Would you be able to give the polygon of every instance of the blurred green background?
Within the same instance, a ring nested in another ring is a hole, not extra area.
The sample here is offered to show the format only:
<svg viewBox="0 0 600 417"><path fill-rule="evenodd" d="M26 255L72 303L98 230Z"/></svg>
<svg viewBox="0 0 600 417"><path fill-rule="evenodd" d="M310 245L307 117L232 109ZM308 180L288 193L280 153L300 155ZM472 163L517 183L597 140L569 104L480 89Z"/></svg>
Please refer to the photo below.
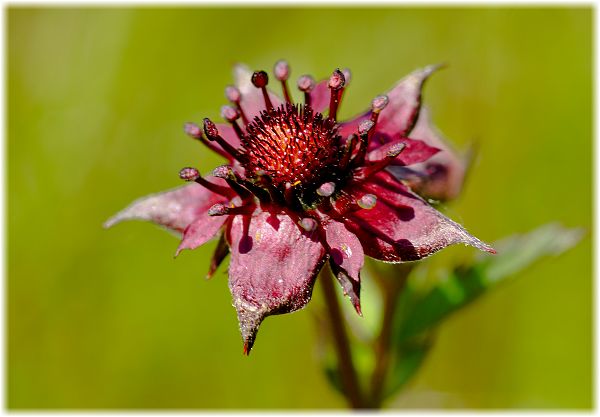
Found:
<svg viewBox="0 0 600 417"><path fill-rule="evenodd" d="M369 101L416 67L445 61L450 66L427 82L425 99L439 128L459 146L477 139L481 152L461 198L446 209L448 214L482 239L491 241L556 220L567 226L584 226L589 232L581 243L562 257L546 260L451 318L441 330L436 345L420 374L389 407L446 408L592 408L592 8L376 8L372 9L102 8L42 8L8 7L8 140L8 285L7 404L10 409L93 408L130 408L323 409L344 407L344 401L330 389L315 360L317 335L313 320L322 311L321 289L317 283L313 300L304 311L265 320L252 356L244 358L224 267L211 282L203 281L213 243L172 260L178 240L144 223L126 223L106 232L101 222L137 197L179 185L178 169L191 164L207 172L221 161L182 133L183 122L218 117L225 85L231 82L231 65L238 61L270 71L276 59L285 58L292 64L293 79L305 72L324 78L336 67L350 67L354 75L340 113L346 118L368 106ZM437 263L473 252L472 248L455 247L434 256Z"/></svg>

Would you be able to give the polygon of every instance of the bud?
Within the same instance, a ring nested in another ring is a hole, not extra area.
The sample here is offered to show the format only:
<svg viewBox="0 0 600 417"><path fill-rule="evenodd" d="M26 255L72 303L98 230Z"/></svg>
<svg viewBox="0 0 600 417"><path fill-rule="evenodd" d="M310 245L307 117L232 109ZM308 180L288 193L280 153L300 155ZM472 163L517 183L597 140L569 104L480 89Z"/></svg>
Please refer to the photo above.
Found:
<svg viewBox="0 0 600 417"><path fill-rule="evenodd" d="M268 83L268 76L266 72L264 71L255 71L251 77L251 81L254 86L258 88L262 88L266 86Z"/></svg>
<svg viewBox="0 0 600 417"><path fill-rule="evenodd" d="M303 75L298 79L297 83L299 90L305 92L309 92L313 90L315 86L315 81L313 77L309 75Z"/></svg>
<svg viewBox="0 0 600 417"><path fill-rule="evenodd" d="M286 60L278 60L274 67L274 74L276 78L280 81L286 81L289 77L290 72L290 68Z"/></svg>
<svg viewBox="0 0 600 417"><path fill-rule="evenodd" d="M195 168L191 167L185 167L180 170L179 175L180 179L184 180L185 181L194 181L198 178L200 177L199 171Z"/></svg>
<svg viewBox="0 0 600 417"><path fill-rule="evenodd" d="M343 88L345 84L345 77L343 73L338 69L336 69L331 76L328 83L328 87L331 89L336 90Z"/></svg>

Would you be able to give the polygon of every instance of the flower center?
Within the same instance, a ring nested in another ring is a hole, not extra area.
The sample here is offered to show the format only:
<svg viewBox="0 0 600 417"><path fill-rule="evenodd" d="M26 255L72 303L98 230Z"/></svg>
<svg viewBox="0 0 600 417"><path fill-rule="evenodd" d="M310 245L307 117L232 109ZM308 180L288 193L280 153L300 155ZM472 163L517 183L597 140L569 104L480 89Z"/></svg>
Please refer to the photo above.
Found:
<svg viewBox="0 0 600 417"><path fill-rule="evenodd" d="M339 139L335 121L330 118L325 118L319 113L314 113L310 106L302 105L293 105L286 103L278 108L264 111L245 128L247 132L242 141L246 159L244 163L248 175L256 178L266 174L277 188L284 189L288 183L293 187L312 188L320 185L334 173L339 165L340 155L338 148Z"/></svg>

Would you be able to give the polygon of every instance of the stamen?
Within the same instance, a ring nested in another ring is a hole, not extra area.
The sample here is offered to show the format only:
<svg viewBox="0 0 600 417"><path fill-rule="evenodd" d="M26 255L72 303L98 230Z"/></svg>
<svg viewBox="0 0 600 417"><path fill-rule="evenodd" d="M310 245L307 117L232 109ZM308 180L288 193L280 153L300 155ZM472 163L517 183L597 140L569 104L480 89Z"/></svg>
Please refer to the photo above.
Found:
<svg viewBox="0 0 600 417"><path fill-rule="evenodd" d="M334 120L336 120L338 108L345 83L345 78L343 73L337 68L333 73L329 80L328 86L331 90L330 104L329 107L329 117Z"/></svg>
<svg viewBox="0 0 600 417"><path fill-rule="evenodd" d="M267 111L272 111L274 108L267 91L266 87L268 83L268 74L264 71L255 71L251 77L251 81L254 86L261 89L263 94L266 107Z"/></svg>
<svg viewBox="0 0 600 417"><path fill-rule="evenodd" d="M241 140L244 138L244 134L236 121L236 120L240 118L240 113L237 109L226 105L221 107L221 116L231 124L239 139Z"/></svg>
<svg viewBox="0 0 600 417"><path fill-rule="evenodd" d="M334 193L335 189L335 183L333 182L327 182L323 184L316 191L318 195L324 197L328 197L332 195Z"/></svg>
<svg viewBox="0 0 600 417"><path fill-rule="evenodd" d="M375 123L370 120L363 120L359 125L358 130L360 141L357 153L351 163L355 166L361 166L364 162L365 157L368 147L370 132L374 131L373 126L374 128Z"/></svg>
<svg viewBox="0 0 600 417"><path fill-rule="evenodd" d="M371 119L376 124L379 116L379 113L386 107L389 101L389 99L387 95L382 95L375 97L372 101L371 106L372 110Z"/></svg>
<svg viewBox="0 0 600 417"><path fill-rule="evenodd" d="M204 120L204 131L207 138L211 141L215 141L228 153L233 157L239 161L241 161L244 159L244 155L240 151L236 149L231 145L223 138L219 134L218 128L216 126L210 119L206 118Z"/></svg>
<svg viewBox="0 0 600 417"><path fill-rule="evenodd" d="M345 148L343 152L343 155L340 162L340 166L343 170L348 166L351 157L355 148L358 138L356 134L351 134L347 137Z"/></svg>
<svg viewBox="0 0 600 417"><path fill-rule="evenodd" d="M282 88L283 92L286 102L291 104L292 100L290 94L287 83L288 77L289 79L290 69L289 64L284 60L280 60L275 63L274 69L274 74L277 79L282 83Z"/></svg>
<svg viewBox="0 0 600 417"><path fill-rule="evenodd" d="M191 137L199 140L203 138L202 131L202 130L197 124L190 122L186 123L185 122L184 129L185 133Z"/></svg>
<svg viewBox="0 0 600 417"><path fill-rule="evenodd" d="M201 177L199 172L196 168L190 167L186 167L180 170L179 175L180 179L188 182L193 181L201 185L207 189L217 194L227 197L231 196L230 190L225 187L212 183Z"/></svg>
<svg viewBox="0 0 600 417"><path fill-rule="evenodd" d="M311 100L310 93L315 87L316 83L313 77L309 75L302 75L297 82L298 87L300 91L304 92L305 106L311 106Z"/></svg>
<svg viewBox="0 0 600 417"><path fill-rule="evenodd" d="M374 174L386 168L406 147L406 143L397 143L390 148L387 152L384 158L368 166L359 168L355 172L353 176L354 179L360 181L370 177Z"/></svg>
<svg viewBox="0 0 600 417"><path fill-rule="evenodd" d="M231 102L235 104L241 115L243 123L247 125L248 121L242 108L240 103L241 99L241 93L237 87L231 86L227 86L225 90L225 95L227 99Z"/></svg>
<svg viewBox="0 0 600 417"><path fill-rule="evenodd" d="M213 175L220 178L225 179L229 186L239 195L244 199L254 195L261 201L270 202L271 197L268 191L237 175L229 165L223 165L218 167L213 171Z"/></svg>
<svg viewBox="0 0 600 417"><path fill-rule="evenodd" d="M231 207L220 203L217 203L210 207L208 211L208 216L220 216L232 214L232 215L243 214L250 214L253 212L253 208L250 206Z"/></svg>

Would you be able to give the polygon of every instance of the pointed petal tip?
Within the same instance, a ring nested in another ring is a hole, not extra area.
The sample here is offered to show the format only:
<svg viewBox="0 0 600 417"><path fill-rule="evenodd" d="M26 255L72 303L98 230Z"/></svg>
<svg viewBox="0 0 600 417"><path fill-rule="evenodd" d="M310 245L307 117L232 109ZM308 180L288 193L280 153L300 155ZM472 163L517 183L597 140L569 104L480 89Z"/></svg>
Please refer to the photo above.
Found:
<svg viewBox="0 0 600 417"><path fill-rule="evenodd" d="M249 356L250 353L252 348L252 344L251 344L247 341L246 341L243 346L243 355L245 356Z"/></svg>
<svg viewBox="0 0 600 417"><path fill-rule="evenodd" d="M119 218L118 220L117 216L113 216L104 222L102 226L104 229L108 229L110 228L119 222Z"/></svg>

